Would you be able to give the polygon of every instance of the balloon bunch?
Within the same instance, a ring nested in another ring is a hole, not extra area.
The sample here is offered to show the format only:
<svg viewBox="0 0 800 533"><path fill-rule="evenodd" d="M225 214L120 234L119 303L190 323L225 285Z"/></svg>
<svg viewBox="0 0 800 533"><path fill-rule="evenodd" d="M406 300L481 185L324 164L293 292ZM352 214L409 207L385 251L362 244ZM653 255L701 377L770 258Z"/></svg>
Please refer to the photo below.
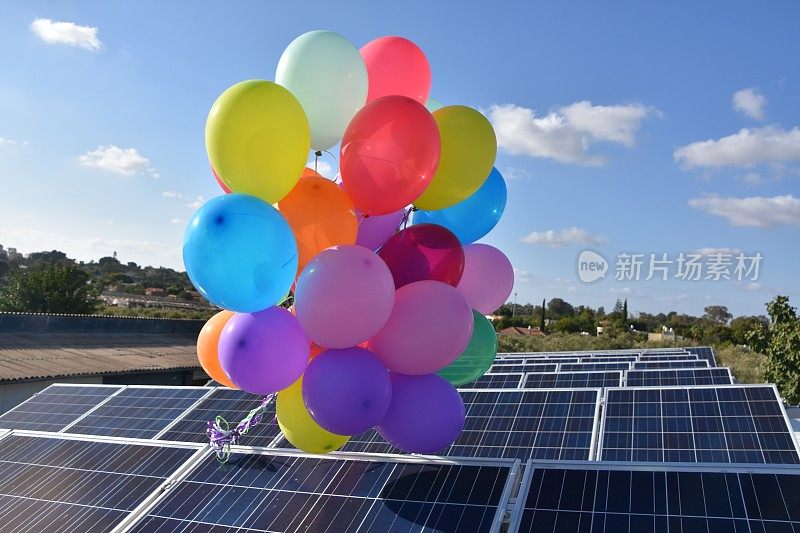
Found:
<svg viewBox="0 0 800 533"><path fill-rule="evenodd" d="M197 341L202 367L219 383L258 394L277 394L277 420L288 441L304 451L325 453L342 447L350 437L374 427L390 443L407 452L434 453L453 443L464 426L464 405L455 387L475 380L491 366L497 348L495 331L484 315L503 305L513 286L513 268L502 252L485 244L472 244L495 227L505 208L507 187L495 168L496 140L492 126L480 112L461 105L443 106L427 98L432 80L428 61L418 46L403 37L381 37L358 50L340 34L314 30L295 39L280 57L274 82L256 80L240 82L223 92L214 103L206 122L206 147L214 175L227 194L211 199L192 216L185 233L183 256L190 279L205 298L225 309L208 321ZM340 185L305 167L311 148L317 154L340 143ZM292 293L293 307L279 306Z"/></svg>

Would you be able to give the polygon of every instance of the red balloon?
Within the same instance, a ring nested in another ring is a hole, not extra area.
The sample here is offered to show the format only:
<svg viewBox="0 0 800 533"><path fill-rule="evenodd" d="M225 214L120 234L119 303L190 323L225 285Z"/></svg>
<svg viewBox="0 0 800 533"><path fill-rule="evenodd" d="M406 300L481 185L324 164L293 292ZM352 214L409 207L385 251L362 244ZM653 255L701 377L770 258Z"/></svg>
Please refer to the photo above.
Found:
<svg viewBox="0 0 800 533"><path fill-rule="evenodd" d="M421 224L406 228L392 236L381 248L378 253L390 269L397 289L414 282L425 280L436 280L455 286L460 282L464 270L465 256L463 248L459 240L451 231L437 224Z"/></svg>
<svg viewBox="0 0 800 533"><path fill-rule="evenodd" d="M374 40L361 47L360 53L365 63L367 69L369 85L367 102L389 95L402 95L410 97L424 105L428 97L431 84L431 70L427 59L422 50L413 42L405 38L393 36L386 36Z"/></svg>
<svg viewBox="0 0 800 533"><path fill-rule="evenodd" d="M432 116L423 105L412 99L404 96L388 96L369 103L356 114L345 132L341 145L340 172L346 190L358 210L367 215L381 215L391 213L411 203L422 194L431 182L438 166L441 142L437 125Z"/></svg>
<svg viewBox="0 0 800 533"><path fill-rule="evenodd" d="M232 193L232 191L219 177L213 167L211 167L211 169L215 179L220 187L221 187L226 194Z"/></svg>

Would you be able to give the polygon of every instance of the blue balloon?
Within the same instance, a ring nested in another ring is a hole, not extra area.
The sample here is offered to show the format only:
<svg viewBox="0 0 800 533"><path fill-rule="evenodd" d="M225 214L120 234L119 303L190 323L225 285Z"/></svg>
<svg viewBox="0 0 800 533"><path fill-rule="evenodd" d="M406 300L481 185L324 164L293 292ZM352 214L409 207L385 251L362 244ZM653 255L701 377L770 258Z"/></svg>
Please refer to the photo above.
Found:
<svg viewBox="0 0 800 533"><path fill-rule="evenodd" d="M219 196L206 203L192 216L184 235L183 258L190 279L199 292L209 301L228 310L245 313L261 311L279 302L291 287L298 267L298 252L295 238L286 219L270 204L256 197L244 194L233 193Z"/></svg>
<svg viewBox="0 0 800 533"><path fill-rule="evenodd" d="M505 181L497 169L493 168L483 185L473 194L461 202L445 209L432 211L419 210L414 212L412 225L431 223L443 226L455 234L463 245L473 243L486 235L496 226L504 211L507 198L507 191Z"/></svg>

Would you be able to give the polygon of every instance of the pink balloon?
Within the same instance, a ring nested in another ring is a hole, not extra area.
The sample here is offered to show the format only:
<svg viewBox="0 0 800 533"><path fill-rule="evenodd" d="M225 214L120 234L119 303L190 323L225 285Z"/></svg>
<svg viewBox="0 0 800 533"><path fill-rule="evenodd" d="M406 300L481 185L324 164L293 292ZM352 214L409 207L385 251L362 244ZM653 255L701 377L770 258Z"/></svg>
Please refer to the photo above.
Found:
<svg viewBox="0 0 800 533"><path fill-rule="evenodd" d="M464 265L464 253L460 241L451 231L437 224L419 224L405 229L395 234L383 245L378 254L386 263L392 273L396 288L400 288L410 283L425 280L437 280L453 286L457 285L462 276Z"/></svg>
<svg viewBox="0 0 800 533"><path fill-rule="evenodd" d="M367 68L369 86L367 102L389 95L403 95L413 98L422 104L426 103L429 94L431 83L431 71L428 61L423 52L416 44L402 37L386 36L374 40L363 46L360 51Z"/></svg>
<svg viewBox="0 0 800 533"><path fill-rule="evenodd" d="M513 268L509 260L500 250L485 244L471 244L464 246L465 262L463 274L457 288L465 297L470 306L474 309L484 314L489 314L495 311L505 303L513 288L514 282L514 275Z"/></svg>
<svg viewBox="0 0 800 533"><path fill-rule="evenodd" d="M407 285L396 291L395 304L390 317L383 329L369 341L368 348L392 371L409 375L419 375L433 373L452 362L465 350L472 336L473 326L472 310L463 295L455 288L442 282L426 280Z"/></svg>
<svg viewBox="0 0 800 533"><path fill-rule="evenodd" d="M359 245L340 245L323 250L308 263L300 275L296 285L294 306L298 321L310 339L321 346L339 349L355 346L376 334L386 323L392 311L395 298L394 283L390 272L383 260L370 250Z"/></svg>
<svg viewBox="0 0 800 533"><path fill-rule="evenodd" d="M404 218L404 209L399 210L385 215L373 215L365 218L361 213L357 211L358 223L358 231L356 244L363 246L372 250L376 250L385 244L386 241L396 233Z"/></svg>

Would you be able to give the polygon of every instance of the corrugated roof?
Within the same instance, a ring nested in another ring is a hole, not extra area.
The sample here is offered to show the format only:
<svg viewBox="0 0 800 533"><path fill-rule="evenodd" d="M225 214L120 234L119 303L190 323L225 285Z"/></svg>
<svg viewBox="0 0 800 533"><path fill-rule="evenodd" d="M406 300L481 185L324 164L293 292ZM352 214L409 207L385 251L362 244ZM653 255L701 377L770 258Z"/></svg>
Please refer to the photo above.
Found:
<svg viewBox="0 0 800 533"><path fill-rule="evenodd" d="M167 334L118 334L104 333L94 334L46 333L42 334L28 333L0 333L0 381L39 379L101 374L199 368L194 336Z"/></svg>

